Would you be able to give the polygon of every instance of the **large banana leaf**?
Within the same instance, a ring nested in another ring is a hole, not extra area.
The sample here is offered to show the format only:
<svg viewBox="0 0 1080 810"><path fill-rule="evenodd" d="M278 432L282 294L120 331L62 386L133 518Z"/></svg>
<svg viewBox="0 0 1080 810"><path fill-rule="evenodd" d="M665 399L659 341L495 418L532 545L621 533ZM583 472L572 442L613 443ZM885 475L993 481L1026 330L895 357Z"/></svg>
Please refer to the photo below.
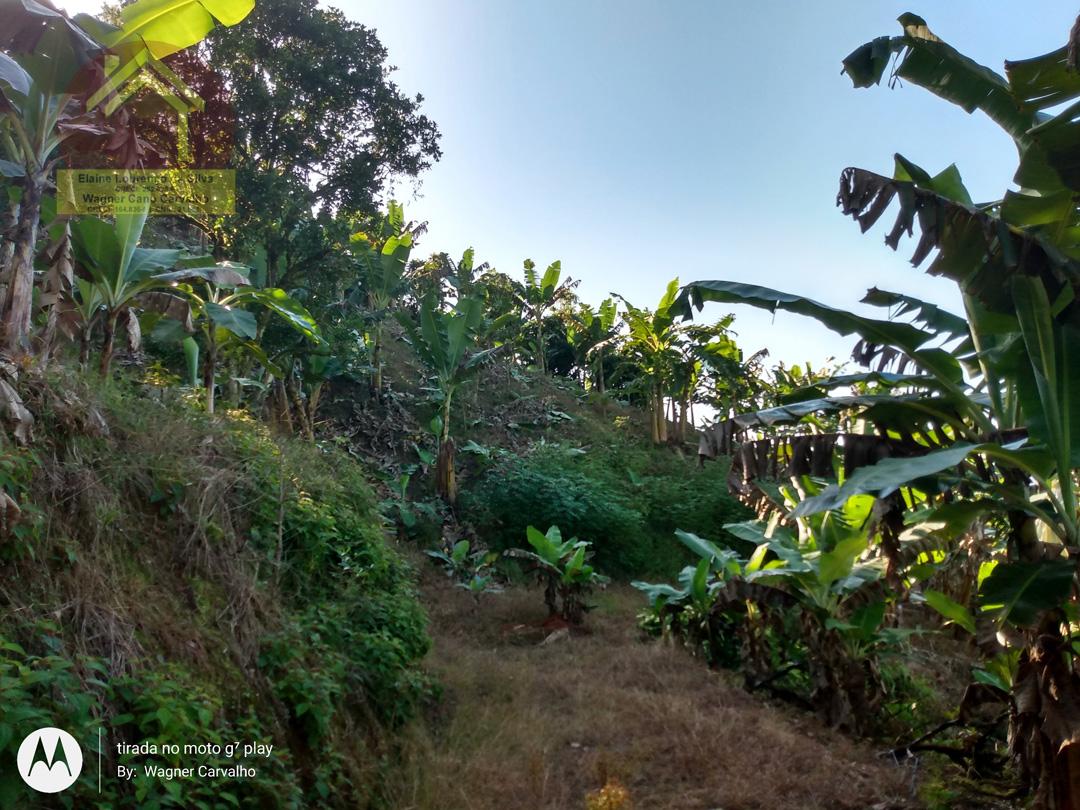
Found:
<svg viewBox="0 0 1080 810"><path fill-rule="evenodd" d="M960 444L911 458L886 458L873 465L857 469L842 485L830 487L820 494L802 501L792 512L792 517L803 517L826 511L842 508L849 499L859 494L872 494L881 499L903 487L959 467L971 454L980 453L1021 469L1030 474L1045 479L1054 471L1054 459L1044 448L984 443L980 444Z"/></svg>
<svg viewBox="0 0 1080 810"><path fill-rule="evenodd" d="M1031 368L1025 370L1019 386L1027 423L1032 436L1044 440L1053 453L1061 471L1080 466L1080 368L1080 329L1070 324L1059 324L1053 320L1050 300L1040 279L1017 275L1012 281L1013 298Z"/></svg>
<svg viewBox="0 0 1080 810"><path fill-rule="evenodd" d="M825 397L797 402L733 416L732 421L741 428L754 427L765 427L799 422L810 414L844 411L852 409L863 409L885 405L894 406L894 411L902 409L909 414L911 423L925 422L928 417L938 418L945 422L954 421L958 416L949 413L950 401L939 397L928 397L924 394L893 395L884 394Z"/></svg>
<svg viewBox="0 0 1080 810"><path fill-rule="evenodd" d="M911 260L917 267L937 248L937 254L926 272L955 280L965 292L977 298L992 312L1012 313L1012 293L1007 281L1013 275L1032 275L1042 278L1048 289L1060 291L1063 279L1071 284L1080 284L1080 261L1065 248L1055 244L1034 222L1027 225L1008 222L991 212L966 206L911 181L893 179L860 169L848 168L842 174L838 202L843 212L858 221L864 232L874 225L895 199L899 201L896 221L885 242L895 249L902 234L912 232L917 222L922 234ZM1080 307L1073 301L1062 310L1065 316L1080 322Z"/></svg>
<svg viewBox="0 0 1080 810"><path fill-rule="evenodd" d="M206 302L204 306L206 314L213 325L227 330L237 336L254 340L257 335L257 321L252 313L238 307L223 306L213 302Z"/></svg>
<svg viewBox="0 0 1080 810"><path fill-rule="evenodd" d="M959 363L951 354L926 345L940 336L936 332L920 329L908 323L868 318L823 304L808 298L759 286L729 281L696 281L686 285L671 309L686 319L692 317L694 308L700 310L706 301L746 304L772 312L779 309L814 318L831 330L843 336L857 336L873 345L894 347L919 367L932 374L955 391L963 383L963 374Z"/></svg>
<svg viewBox="0 0 1080 810"><path fill-rule="evenodd" d="M71 223L72 247L75 257L91 276L100 290L106 306L115 310L143 291L156 286L164 286L168 283L154 277L162 271L175 265L181 254L175 250L139 248L138 244L147 216L145 208L141 212L117 214L114 224L92 217L79 218Z"/></svg>
<svg viewBox="0 0 1080 810"><path fill-rule="evenodd" d="M897 347L912 352L933 340L937 335L906 323L866 318L847 311L834 308L805 297L760 286L730 281L693 281L684 287L677 300L671 303L672 309L684 318L692 318L694 308L701 310L705 301L746 304L772 312L782 310L814 318L831 330L843 336L856 335L878 343Z"/></svg>
<svg viewBox="0 0 1080 810"><path fill-rule="evenodd" d="M1066 560L1046 560L1038 562L1015 562L998 564L980 586L980 598L982 609L988 612L998 612L1001 619L1020 626L1032 625L1043 611L1050 610L1058 606L1069 597L1076 571L1076 563Z"/></svg>
<svg viewBox="0 0 1080 810"><path fill-rule="evenodd" d="M141 39L153 56L159 59L196 44L204 39L215 28L215 21L225 26L232 26L242 21L254 8L256 0L137 0L121 9L122 28L107 44L117 46L126 41Z"/></svg>
<svg viewBox="0 0 1080 810"><path fill-rule="evenodd" d="M274 312L293 328L317 343L324 343L317 322L303 305L280 289L274 288L256 289L246 288L224 299L232 306L254 303L264 306Z"/></svg>
<svg viewBox="0 0 1080 810"><path fill-rule="evenodd" d="M0 33L0 50L17 56L34 80L35 86L46 94L61 94L70 91L73 78L84 66L102 53L105 46L96 40L80 25L50 5L30 0L0 0L0 20L4 21Z"/></svg>
<svg viewBox="0 0 1080 810"><path fill-rule="evenodd" d="M32 81L30 76L19 63L5 53L0 52L0 110L4 109L5 104L13 105L20 108L30 92Z"/></svg>
<svg viewBox="0 0 1080 810"><path fill-rule="evenodd" d="M843 61L844 69L857 88L879 84L893 55L900 57L894 75L899 79L922 87L969 112L981 110L1013 138L1020 157L1020 165L1015 180L1022 187L1049 191L1071 181L1058 158L1068 158L1063 148L1075 125L1065 111L1054 120L1061 125L1040 137L1036 135L1036 128L1043 120L1032 100L1046 96L1070 98L1071 81L1055 83L1048 89L1043 82L1062 76L1056 52L1010 73L1010 80L965 56L932 33L923 19L909 12L898 18L904 35L896 37L880 37L856 49ZM1043 78L1039 79L1040 68L1051 68Z"/></svg>
<svg viewBox="0 0 1080 810"><path fill-rule="evenodd" d="M969 329L967 320L936 305L908 295L887 291L874 287L867 291L861 303L890 308L894 316L913 315L915 322L924 324L938 334L954 338L969 337Z"/></svg>

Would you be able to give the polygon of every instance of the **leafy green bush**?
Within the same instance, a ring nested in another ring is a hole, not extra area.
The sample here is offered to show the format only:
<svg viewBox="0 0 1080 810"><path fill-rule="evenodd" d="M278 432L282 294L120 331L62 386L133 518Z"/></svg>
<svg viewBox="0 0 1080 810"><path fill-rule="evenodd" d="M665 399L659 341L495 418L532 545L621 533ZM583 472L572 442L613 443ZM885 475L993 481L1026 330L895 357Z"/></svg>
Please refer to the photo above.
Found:
<svg viewBox="0 0 1080 810"><path fill-rule="evenodd" d="M628 442L595 447L582 452L547 444L534 447L528 455L501 459L461 495L463 512L490 546L499 550L522 546L528 525L559 525L566 534L587 537L592 541L598 567L617 576L652 575L672 576L690 559L685 550L671 538L676 527L707 533L726 542L739 543L722 531L722 525L746 518L746 510L728 495L724 481L727 469L716 463L699 470L694 461Z"/></svg>

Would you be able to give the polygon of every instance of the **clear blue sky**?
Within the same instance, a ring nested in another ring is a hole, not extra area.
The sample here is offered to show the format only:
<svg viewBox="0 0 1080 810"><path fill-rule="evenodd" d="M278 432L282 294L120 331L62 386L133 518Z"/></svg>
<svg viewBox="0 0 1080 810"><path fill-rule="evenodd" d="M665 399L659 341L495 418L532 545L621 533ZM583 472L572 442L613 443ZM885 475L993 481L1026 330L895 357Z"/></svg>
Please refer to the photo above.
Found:
<svg viewBox="0 0 1080 810"><path fill-rule="evenodd" d="M518 273L525 256L543 265L558 257L586 300L596 302L614 289L639 305L654 305L668 279L734 279L801 293L838 306L852 306L873 284L953 304L952 285L909 268L909 251L896 256L882 243L881 227L865 236L833 206L840 172L850 164L891 174L893 153L899 151L934 172L956 161L976 200L997 198L1010 181L1016 158L1010 140L986 119L963 112L917 88L854 90L840 71L841 58L871 37L900 32L895 20L904 10L921 14L938 35L999 72L1005 59L1038 55L1062 45L1079 9L1075 0L956 0L916 3L852 0L816 3L776 0L742 3L699 0L345 0L343 11L379 32L404 89L425 94L425 109L442 127L444 158L425 177L418 199L409 187L400 191L410 217L431 222L421 253L444 249L455 255L469 245L504 272ZM849 354L850 343L799 317L738 307L736 327L745 350L768 346L775 358L794 362ZM727 311L714 303L703 316Z"/></svg>
<svg viewBox="0 0 1080 810"><path fill-rule="evenodd" d="M1016 158L1010 140L985 118L966 114L916 88L853 90L839 63L853 48L878 35L899 33L895 19L905 10L921 14L937 34L977 60L1000 71L1004 59L1038 55L1062 45L1078 10L1076 0L953 0L939 2L761 0L751 3L685 0L345 0L339 5L351 17L377 30L397 69L396 80L408 93L423 92L426 111L442 128L444 157L423 179L420 191L404 184L397 193L410 217L431 223L419 252L476 250L478 258L516 275L525 256L542 265L561 258L565 273L581 280L580 295L595 303L614 289L639 305L654 306L669 278L739 280L796 292L849 308L873 285L956 305L952 285L909 268L910 244L898 256L883 246L881 227L865 236L833 206L840 172L850 164L890 174L897 150L933 172L956 161L976 200L998 198L1010 181ZM767 345L776 359L819 362L830 355L846 358L851 344L807 320L782 313L775 317L744 307L735 309L740 342L750 352ZM69 0L68 10L94 9L97 0ZM703 317L718 316L729 309L710 304Z"/></svg>

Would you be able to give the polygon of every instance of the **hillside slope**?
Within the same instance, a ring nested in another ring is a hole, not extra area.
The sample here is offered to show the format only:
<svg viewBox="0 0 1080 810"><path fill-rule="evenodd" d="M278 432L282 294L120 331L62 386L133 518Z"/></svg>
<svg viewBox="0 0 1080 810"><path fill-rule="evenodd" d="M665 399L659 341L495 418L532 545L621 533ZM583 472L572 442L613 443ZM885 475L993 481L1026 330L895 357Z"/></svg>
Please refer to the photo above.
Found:
<svg viewBox="0 0 1080 810"><path fill-rule="evenodd" d="M26 728L58 724L83 742L86 765L75 789L58 797L68 807L375 807L383 777L379 764L393 728L405 720L429 685L416 664L429 645L409 566L386 545L381 518L361 468L344 454L270 436L263 426L239 414L209 419L174 389L117 382L106 387L66 374L54 379L24 378L18 389L37 422L25 447L6 440L0 473L9 501L0 542L0 804L6 807L56 806L50 797L33 797L17 776L13 760ZM166 753L162 744L226 745L230 741L274 747L269 755ZM143 775L142 766L225 768L213 778L156 778ZM158 747L158 754L118 753L120 743ZM119 766L132 766L139 775L129 782L115 777ZM102 792L98 793L98 739L102 750Z"/></svg>

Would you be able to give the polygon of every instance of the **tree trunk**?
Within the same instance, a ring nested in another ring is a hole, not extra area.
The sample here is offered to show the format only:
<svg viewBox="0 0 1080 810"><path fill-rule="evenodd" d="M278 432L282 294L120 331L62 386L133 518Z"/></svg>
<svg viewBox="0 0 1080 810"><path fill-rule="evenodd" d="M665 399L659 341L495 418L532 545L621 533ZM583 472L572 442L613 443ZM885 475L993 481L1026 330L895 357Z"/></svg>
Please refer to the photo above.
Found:
<svg viewBox="0 0 1080 810"><path fill-rule="evenodd" d="M45 176L39 172L26 176L16 230L12 260L12 270L3 312L4 345L7 350L14 351L25 347L30 329L34 274L34 255L36 246Z"/></svg>
<svg viewBox="0 0 1080 810"><path fill-rule="evenodd" d="M546 364L546 353L544 343L542 318L538 323L538 349L540 372L545 375L547 371Z"/></svg>
<svg viewBox="0 0 1080 810"><path fill-rule="evenodd" d="M438 494L452 507L456 505L457 495L457 486L455 470L455 459L456 449L454 441L450 437L450 408L453 391L448 391L443 402L442 415L443 420L436 469L436 489Z"/></svg>
<svg viewBox="0 0 1080 810"><path fill-rule="evenodd" d="M290 372L286 379L285 388L289 397L295 417L298 421L301 434L307 441L314 441L313 424L309 417L308 411L301 393L295 373Z"/></svg>
<svg viewBox="0 0 1080 810"><path fill-rule="evenodd" d="M91 349L92 333L92 325L86 325L83 329L80 336L79 359L79 364L81 369L85 370L89 362Z"/></svg>
<svg viewBox="0 0 1080 810"><path fill-rule="evenodd" d="M102 379L109 375L111 367L111 362L114 351L115 337L116 329L119 317L119 312L115 311L108 312L105 320L103 344L99 364L99 372Z"/></svg>
<svg viewBox="0 0 1080 810"><path fill-rule="evenodd" d="M663 411L664 406L663 399L655 386L650 393L651 402L649 410L650 416L652 440L653 444L659 444L666 439L663 428L665 421L665 417Z"/></svg>
<svg viewBox="0 0 1080 810"><path fill-rule="evenodd" d="M668 439L668 422L666 410L666 403L663 394L658 390L657 394L658 402L658 406L657 410L659 421L658 427L659 443L667 443Z"/></svg>
<svg viewBox="0 0 1080 810"><path fill-rule="evenodd" d="M602 351L598 352L596 381L598 390L601 395L605 394L605 379L603 361L604 360Z"/></svg>
<svg viewBox="0 0 1080 810"><path fill-rule="evenodd" d="M1023 777L1034 794L1032 810L1080 810L1080 686L1072 660L1071 643L1061 636L1062 616L1048 613L1038 631L1030 634L1028 645L1022 653L1013 692L1013 708L1009 731L1010 750L1019 760Z"/></svg>
<svg viewBox="0 0 1080 810"><path fill-rule="evenodd" d="M280 431L292 435L295 431L290 407L283 380L275 380L272 384L271 405L275 423Z"/></svg>
<svg viewBox="0 0 1080 810"><path fill-rule="evenodd" d="M66 222L59 242L56 246L51 259L52 265L47 275L45 288L39 302L48 308L46 325L41 337L41 364L47 363L55 343L59 326L62 300L70 300L73 284L73 265L70 236L70 223Z"/></svg>
<svg viewBox="0 0 1080 810"><path fill-rule="evenodd" d="M383 388L382 347L382 327L380 323L375 326L372 354L372 364L374 368L372 380L372 391L374 396L377 401L381 401Z"/></svg>
<svg viewBox="0 0 1080 810"><path fill-rule="evenodd" d="M689 406L687 398L680 403L679 413L678 436L680 443L685 443L687 439L688 411Z"/></svg>
<svg viewBox="0 0 1080 810"><path fill-rule="evenodd" d="M1009 732L1010 752L1019 759L1022 777L1034 794L1032 810L1080 810L1080 679L1073 663L1075 659L1071 641L1062 637L1061 626L1066 617L1055 611L1045 614L1038 629L1027 633L1027 644L1021 655L1013 690ZM1044 559L1043 547L1037 536L1036 519L1019 510L1008 512L1010 558L1029 563L1037 563Z"/></svg>
<svg viewBox="0 0 1080 810"><path fill-rule="evenodd" d="M20 203L16 201L11 203L5 214L4 220L0 226L0 304L6 300L7 291L10 283L15 246L14 233L19 219Z"/></svg>
<svg viewBox="0 0 1080 810"><path fill-rule="evenodd" d="M316 419L317 411L321 396L324 386L324 382L319 382L313 386L311 391L307 397L305 418L310 430L312 440L314 440L314 426Z"/></svg>
<svg viewBox="0 0 1080 810"><path fill-rule="evenodd" d="M215 409L215 394L216 364L217 350L213 323L207 331L207 348L203 371L203 383L206 390L205 398L207 413L213 414Z"/></svg>

